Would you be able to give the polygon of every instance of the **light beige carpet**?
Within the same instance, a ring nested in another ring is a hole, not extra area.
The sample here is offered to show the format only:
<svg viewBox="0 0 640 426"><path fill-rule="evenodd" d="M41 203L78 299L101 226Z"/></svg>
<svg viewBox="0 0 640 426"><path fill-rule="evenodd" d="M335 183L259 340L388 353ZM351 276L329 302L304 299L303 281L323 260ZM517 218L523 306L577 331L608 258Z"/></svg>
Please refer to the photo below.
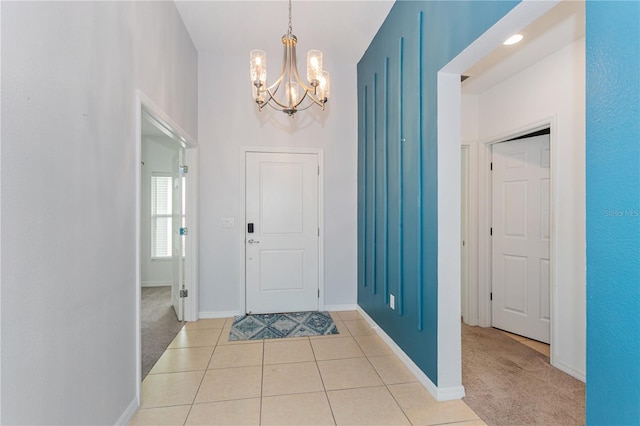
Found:
<svg viewBox="0 0 640 426"><path fill-rule="evenodd" d="M171 287L143 287L142 292L141 315L141 351L142 361L141 378L144 379L148 373L161 356L183 326L182 322L178 321L175 311L171 303Z"/></svg>
<svg viewBox="0 0 640 426"><path fill-rule="evenodd" d="M472 327L462 324L462 379L466 393L465 402L489 425L585 425L585 386L582 382L551 366L548 357L516 341L493 328Z"/></svg>

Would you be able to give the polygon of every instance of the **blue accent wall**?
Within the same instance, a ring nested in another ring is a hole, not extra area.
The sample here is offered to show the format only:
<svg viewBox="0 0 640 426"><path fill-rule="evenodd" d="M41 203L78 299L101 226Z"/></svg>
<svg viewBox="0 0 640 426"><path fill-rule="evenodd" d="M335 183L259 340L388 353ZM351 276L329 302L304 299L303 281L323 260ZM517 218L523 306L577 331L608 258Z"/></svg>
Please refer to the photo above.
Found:
<svg viewBox="0 0 640 426"><path fill-rule="evenodd" d="M587 425L640 425L640 1L620 2L587 1L586 66L587 71L586 118L587 264Z"/></svg>
<svg viewBox="0 0 640 426"><path fill-rule="evenodd" d="M516 1L397 1L358 65L358 105L359 111L358 134L358 303L426 374L434 384L438 383L437 371L438 295L437 246L438 228L437 205L437 72L516 5ZM390 309L390 294L395 295L395 310Z"/></svg>
<svg viewBox="0 0 640 426"><path fill-rule="evenodd" d="M518 2L412 2L398 1L358 65L359 142L358 179L359 226L358 231L358 303L403 349L433 382L437 384L437 212L436 73L440 68L514 6ZM638 425L640 419L640 2L587 1L586 74L587 287L587 423L591 425ZM396 310L389 308L389 294L396 296Z"/></svg>

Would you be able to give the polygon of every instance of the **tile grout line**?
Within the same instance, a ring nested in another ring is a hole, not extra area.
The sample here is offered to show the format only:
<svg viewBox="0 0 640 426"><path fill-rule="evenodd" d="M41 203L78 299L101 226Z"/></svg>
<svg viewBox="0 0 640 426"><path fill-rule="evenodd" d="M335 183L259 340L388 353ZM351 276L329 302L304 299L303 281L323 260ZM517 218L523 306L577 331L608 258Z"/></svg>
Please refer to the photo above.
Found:
<svg viewBox="0 0 640 426"><path fill-rule="evenodd" d="M397 405L400 409L410 425L413 425L408 415L405 411L404 409L393 393L389 388L389 384L388 386L385 382L385 387Z"/></svg>
<svg viewBox="0 0 640 426"><path fill-rule="evenodd" d="M328 397L328 392L326 388L322 374L319 368L318 362L313 345L313 344L310 338L309 340L309 344L310 344L315 363L324 391L325 398L329 406L332 417L335 426L337 423L333 409L333 408L330 401Z"/></svg>
<svg viewBox="0 0 640 426"><path fill-rule="evenodd" d="M378 371L372 363L362 347L355 337L354 340L358 346L359 346L363 353L365 353L365 357L367 361L376 374L377 375L387 391L394 401L410 425L413 425L408 415L405 411L400 403L396 398L389 388L389 386L383 379ZM388 346L383 340L383 344L388 347Z"/></svg>
<svg viewBox="0 0 640 426"><path fill-rule="evenodd" d="M357 336L353 335L349 329L351 336L358 347L359 347L368 363L375 373L379 378L382 384L394 401L410 425L413 424L408 417L407 413L404 410L393 394L390 390L388 386L375 367L371 362L368 356L360 343L356 338ZM359 389L372 388L376 388L380 387L379 385L377 386L358 387L352 388L341 389L339 390ZM348 327L345 320L342 321L345 322L345 327L349 328ZM367 334L359 336L367 336ZM385 342L382 343L387 346ZM361 356L356 358L362 358ZM346 359L352 359L351 357ZM335 416L334 419L335 422Z"/></svg>
<svg viewBox="0 0 640 426"><path fill-rule="evenodd" d="M265 341L263 338L262 343L262 354L261 375L260 398L259 421L258 425L262 425L262 414L263 409L264 387L264 376L265 368L264 370L265 352Z"/></svg>
<svg viewBox="0 0 640 426"><path fill-rule="evenodd" d="M208 368L210 364L214 354L224 330L224 327L218 335L208 362L203 373L203 375L194 395L193 399L186 417L182 425L185 426L188 419L195 404L196 399L203 383L207 374ZM225 322L223 325L227 323L225 318Z"/></svg>
<svg viewBox="0 0 640 426"><path fill-rule="evenodd" d="M478 419L470 420L466 420L461 422L459 421L454 421L442 423L437 423L432 426L454 425L460 425L465 426L463 425L468 423L475 422L479 419L483 422L485 421L483 420L478 416Z"/></svg>

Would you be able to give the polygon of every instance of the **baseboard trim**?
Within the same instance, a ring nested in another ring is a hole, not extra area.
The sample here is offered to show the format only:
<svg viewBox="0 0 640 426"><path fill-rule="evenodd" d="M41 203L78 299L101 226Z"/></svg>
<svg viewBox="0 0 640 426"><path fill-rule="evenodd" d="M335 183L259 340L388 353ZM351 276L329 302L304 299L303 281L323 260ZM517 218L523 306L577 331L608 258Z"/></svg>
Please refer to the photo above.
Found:
<svg viewBox="0 0 640 426"><path fill-rule="evenodd" d="M198 317L200 319L226 318L238 316L243 314L238 310L234 311L203 311L199 312Z"/></svg>
<svg viewBox="0 0 640 426"><path fill-rule="evenodd" d="M331 311L335 312L340 311L352 311L357 310L358 306L355 304L342 304L340 305L324 305L323 310L326 311Z"/></svg>
<svg viewBox="0 0 640 426"><path fill-rule="evenodd" d="M389 346L392 350L430 394L438 401L454 400L463 398L465 395L463 386L459 386L443 388L437 387L430 379L411 359L395 342L359 305L356 308L360 314L370 325L376 332Z"/></svg>
<svg viewBox="0 0 640 426"><path fill-rule="evenodd" d="M477 318L473 319L475 320L471 320L463 319L464 324L471 326L479 326L479 322Z"/></svg>
<svg viewBox="0 0 640 426"><path fill-rule="evenodd" d="M582 382L586 384L586 375L584 372L578 371L574 369L566 364L554 360L554 362L550 362L551 365L560 370Z"/></svg>
<svg viewBox="0 0 640 426"><path fill-rule="evenodd" d="M137 398L134 398L129 405L122 414L115 424L117 426L124 426L128 425L133 417L136 413L138 409L138 403Z"/></svg>
<svg viewBox="0 0 640 426"><path fill-rule="evenodd" d="M437 387L437 392L436 401L444 401L457 400L461 399L465 397L465 391L464 386L460 386L444 387Z"/></svg>
<svg viewBox="0 0 640 426"><path fill-rule="evenodd" d="M199 312L198 317L200 319L225 318L232 317L242 315L241 311L238 310L234 311L203 311ZM358 309L358 306L354 304L346 304L342 305L325 305L323 309L325 311L353 311Z"/></svg>
<svg viewBox="0 0 640 426"><path fill-rule="evenodd" d="M145 281L141 282L141 287L171 287L172 282L162 281Z"/></svg>

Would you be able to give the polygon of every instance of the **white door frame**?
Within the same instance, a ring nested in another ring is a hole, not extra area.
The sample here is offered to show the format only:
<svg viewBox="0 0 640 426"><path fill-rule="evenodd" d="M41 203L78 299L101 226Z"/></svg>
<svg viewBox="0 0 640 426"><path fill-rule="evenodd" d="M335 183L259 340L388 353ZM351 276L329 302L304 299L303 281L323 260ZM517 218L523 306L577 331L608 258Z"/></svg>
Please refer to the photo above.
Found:
<svg viewBox="0 0 640 426"><path fill-rule="evenodd" d="M492 314L490 297L492 288L492 250L491 239L488 231L491 227L493 197L491 188L492 182L492 176L490 166L492 159L492 145L550 127L550 152L551 160L550 175L551 181L550 198L550 336L553 343L554 330L555 292L555 275L557 236L555 231L555 194L558 194L556 177L558 175L557 144L555 139L556 117L548 117L538 122L530 124L480 142L481 149L479 162L480 166L479 193L479 217L478 262L479 269L478 278L478 297L479 325L485 327L492 327ZM553 344L551 345L551 352L553 356Z"/></svg>
<svg viewBox="0 0 640 426"><path fill-rule="evenodd" d="M467 309L462 312L465 324L473 326L479 325L478 304L478 221L473 219L478 216L478 179L474 178L478 176L477 163L477 144L472 142L466 142L462 141L461 147L467 150L467 159L467 217L467 280L466 299L464 305Z"/></svg>
<svg viewBox="0 0 640 426"><path fill-rule="evenodd" d="M318 283L319 293L318 308L320 311L324 310L325 287L324 286L324 172L323 149L319 148L279 147L262 147L240 146L241 192L241 217L242 231L239 236L242 240L240 280L240 312L243 316L246 312L246 249L244 240L245 236L246 216L245 206L246 200L246 154L250 152L265 153L317 154L318 158L318 163L320 175L318 181L318 225L320 230L318 244Z"/></svg>
<svg viewBox="0 0 640 426"><path fill-rule="evenodd" d="M490 28L438 71L437 92L437 147L438 177L437 181L438 205L438 380L438 388L447 395L438 396L437 400L456 399L464 397L464 389L462 385L461 362L460 289L460 253L459 249L460 233L460 160L461 128L461 75L473 65L489 54L509 36L533 22L557 4L559 0L548 1L522 1ZM480 151L487 151L481 147ZM479 312L482 319L483 312ZM487 155L481 152L480 156Z"/></svg>
<svg viewBox="0 0 640 426"><path fill-rule="evenodd" d="M479 250L479 263L485 265L487 273L479 278L479 308L483 315L487 314L488 318L483 317L480 326L493 327L491 294L492 290L493 262L492 239L489 232L483 231L492 227L493 207L493 177L491 169L491 165L493 158L493 145L504 142L545 129L550 129L549 139L550 157L550 185L549 218L550 235L549 248L550 272L549 280L550 316L549 323L550 340L553 328L553 289L555 285L554 273L556 262L554 258L555 249L554 214L555 210L554 197L556 190L554 177L557 171L557 152L555 140L555 119L553 117L519 128L497 138L493 137L487 142L482 144L488 162L481 162L481 171L485 178L480 180L481 190L484 195L481 199L480 221L484 213L488 218L488 228L481 225L480 243L490 251ZM485 276L488 281L482 281Z"/></svg>
<svg viewBox="0 0 640 426"><path fill-rule="evenodd" d="M135 280L136 310L135 334L136 338L136 367L135 371L136 395L138 406L140 406L141 380L141 261L140 257L141 243L141 182L142 140L141 135L142 129L143 109L168 131L179 138L185 148L185 157L189 170L187 177L187 199L185 221L190 233L186 239L185 244L186 257L185 262L185 287L188 291L190 296L186 298L183 315L184 321L194 321L198 319L198 264L197 260L198 210L198 181L197 177L198 155L197 141L148 97L138 89L135 96L136 108L135 165L135 185L136 191L135 212L135 232L136 248L135 253L136 276Z"/></svg>

